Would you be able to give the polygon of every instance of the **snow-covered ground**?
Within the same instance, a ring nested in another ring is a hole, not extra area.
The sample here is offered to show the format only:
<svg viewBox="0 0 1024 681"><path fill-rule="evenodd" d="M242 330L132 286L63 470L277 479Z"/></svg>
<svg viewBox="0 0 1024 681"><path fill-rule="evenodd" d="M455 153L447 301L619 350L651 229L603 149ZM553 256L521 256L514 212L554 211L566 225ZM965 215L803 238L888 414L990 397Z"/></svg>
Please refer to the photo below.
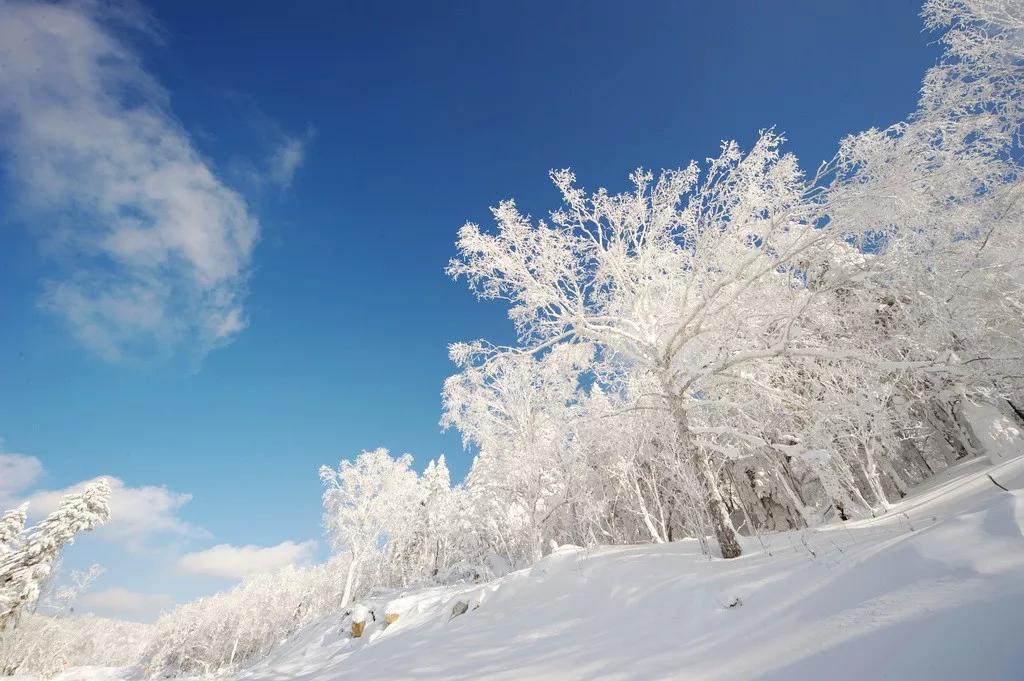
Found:
<svg viewBox="0 0 1024 681"><path fill-rule="evenodd" d="M1024 679L1024 457L991 466L985 458L969 462L928 481L882 517L812 530L745 539L745 556L731 561L702 557L695 542L592 549L562 548L531 568L482 586L425 589L371 604L377 617L360 640L348 637L348 623L335 617L301 631L262 662L234 678L238 681L332 681L343 678L422 679L790 679L958 679ZM61 675L60 680L112 681L133 675L105 670L77 670ZM382 611L399 611L400 620L385 628ZM468 612L453 618L452 609L459 600L468 603ZM988 476L1011 490L1003 492Z"/></svg>

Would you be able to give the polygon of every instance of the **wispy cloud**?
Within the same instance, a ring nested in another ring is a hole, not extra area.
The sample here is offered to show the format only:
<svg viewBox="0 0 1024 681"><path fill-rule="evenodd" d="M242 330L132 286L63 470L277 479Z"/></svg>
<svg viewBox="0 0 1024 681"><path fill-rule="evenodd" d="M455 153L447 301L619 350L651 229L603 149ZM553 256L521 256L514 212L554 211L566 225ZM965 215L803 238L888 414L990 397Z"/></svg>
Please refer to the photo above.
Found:
<svg viewBox="0 0 1024 681"><path fill-rule="evenodd" d="M230 579L241 579L252 574L271 571L288 565L309 563L316 546L315 540L298 543L289 540L273 546L263 547L252 545L237 546L228 544L221 544L205 550L186 554L179 558L177 566L180 570L191 573Z"/></svg>
<svg viewBox="0 0 1024 681"><path fill-rule="evenodd" d="M99 3L58 4L13 1L0 4L0 142L6 147L10 178L17 182L23 210L35 225L46 225L42 236L62 267L61 274L45 284L42 305L63 318L82 343L109 360L163 357L184 349L199 356L225 342L247 325L244 303L251 257L261 229L243 197L220 181L214 168L195 150L191 138L169 111L167 94L143 66L136 52L108 25L112 18ZM291 143L280 150L274 164L276 181L287 184L302 161L304 143Z"/></svg>
<svg viewBox="0 0 1024 681"><path fill-rule="evenodd" d="M312 137L311 132L301 136L285 135L271 156L267 176L270 182L282 189L287 189L291 184L295 174L304 162L307 146Z"/></svg>

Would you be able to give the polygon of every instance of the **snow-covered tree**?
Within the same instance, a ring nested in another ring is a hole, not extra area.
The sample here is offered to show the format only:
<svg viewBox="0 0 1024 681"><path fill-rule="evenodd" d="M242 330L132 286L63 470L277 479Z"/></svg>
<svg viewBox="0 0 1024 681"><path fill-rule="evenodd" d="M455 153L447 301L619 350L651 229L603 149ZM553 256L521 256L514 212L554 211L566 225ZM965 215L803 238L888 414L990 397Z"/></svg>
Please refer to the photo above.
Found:
<svg viewBox="0 0 1024 681"><path fill-rule="evenodd" d="M479 447L479 453L470 474L470 484L487 489L494 500L505 509L506 521L514 525L521 522L527 545L525 558L531 562L540 558L547 541L546 528L570 505L581 488L576 450L568 444L581 373L589 363L591 350L581 345L556 347L539 359L519 352L485 356L485 361L476 362L484 349L456 345L452 355L465 366L464 371L446 380L443 395L445 410L441 425L458 427L465 444Z"/></svg>
<svg viewBox="0 0 1024 681"><path fill-rule="evenodd" d="M706 509L724 557L739 556L740 550L711 459L720 446L699 433L714 429L719 440L734 436L728 447L747 445L746 434L714 419L731 420L726 413L735 403L708 417L717 396L709 392L716 383L745 381L744 366L793 353L824 354L829 348L808 341L801 321L811 310L818 294L804 285L798 258L813 249L821 250L826 238L804 196L807 185L792 156L780 153L781 137L769 130L746 155L730 142L702 173L695 163L682 170L663 172L656 182L651 173L639 171L632 175L633 190L616 196L602 189L588 196L575 185L575 175L566 170L551 174L562 195L564 207L534 226L509 200L493 211L499 228L493 235L470 223L459 232L459 258L451 262L449 273L466 278L481 297L510 300L510 312L528 352L538 352L560 343L591 342L653 380L650 407L663 409L672 415L674 445L690 459L706 495Z"/></svg>
<svg viewBox="0 0 1024 681"><path fill-rule="evenodd" d="M394 459L384 447L358 454L354 461L342 460L337 469L326 466L320 468L320 478L326 488L323 497L325 526L335 549L348 554L350 558L342 600L343 607L350 602L360 574L374 556L379 556L394 535L402 532L408 527L416 499L416 474L410 467L413 458L407 454Z"/></svg>
<svg viewBox="0 0 1024 681"><path fill-rule="evenodd" d="M288 567L272 572L252 575L232 589L181 605L162 615L151 628L141 659L154 676L190 676L235 670L264 656L303 626L325 616L337 616L343 609L342 592L349 566L346 556L338 556L323 564L306 567Z"/></svg>
<svg viewBox="0 0 1024 681"><path fill-rule="evenodd" d="M419 478L410 524L397 538L395 550L391 551L397 579L404 584L426 578L438 577L450 564L452 539L449 524L455 512L450 476L444 454L437 459L430 461Z"/></svg>
<svg viewBox="0 0 1024 681"><path fill-rule="evenodd" d="M91 530L109 519L110 484L106 479L100 478L85 485L81 492L65 495L57 509L27 532L20 546L0 558L0 631L17 622L19 613L38 599L44 585L51 574L61 549L72 542L77 533Z"/></svg>
<svg viewBox="0 0 1024 681"><path fill-rule="evenodd" d="M523 347L493 352L540 354L563 344L588 343L650 390L633 408L660 409L671 415L674 433L662 433L665 446L680 452L703 489L705 511L724 557L740 555L724 463L775 448L788 457L802 455L828 479L833 493L860 493L853 471L878 471L875 449L886 413L858 411L857 428L869 435L853 448L836 444L841 432L816 433L820 448L802 436L822 395L841 396L852 409L867 408L855 395L896 395L896 386L936 387L935 393L914 398L923 404L950 390L1019 376L1022 275L1019 260L1019 174L1022 66L1019 3L981 0L936 0L925 5L927 26L945 29L946 57L926 75L920 109L904 123L846 138L835 158L805 177L792 155L781 153L782 136L764 131L748 153L727 142L718 158L659 175L637 170L630 191L585 193L568 169L551 173L564 204L547 219L534 222L507 200L494 209L496 231L465 224L449 274L465 278L480 298L507 300ZM842 389L844 376L859 374L876 384ZM958 298L967 323L949 313ZM989 246L998 235L1006 248Z"/></svg>
<svg viewBox="0 0 1024 681"><path fill-rule="evenodd" d="M4 513L0 520L0 557L15 551L23 541L24 528L27 515L28 504L26 503Z"/></svg>

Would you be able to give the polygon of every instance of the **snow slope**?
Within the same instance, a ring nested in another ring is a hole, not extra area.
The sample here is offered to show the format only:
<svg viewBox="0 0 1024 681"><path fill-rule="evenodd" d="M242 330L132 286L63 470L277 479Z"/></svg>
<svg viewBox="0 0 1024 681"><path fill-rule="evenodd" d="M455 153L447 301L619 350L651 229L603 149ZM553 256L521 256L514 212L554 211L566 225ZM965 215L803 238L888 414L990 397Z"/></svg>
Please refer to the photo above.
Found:
<svg viewBox="0 0 1024 681"><path fill-rule="evenodd" d="M864 679L1024 679L1024 458L990 467L985 459L970 462L928 482L883 517L801 532L745 540L746 556L730 561L703 558L694 542L585 550L565 547L534 566L483 586L410 592L397 607L402 617L388 628L372 623L363 639L348 639L344 622L330 621L308 628L240 677L238 681L325 681L343 678L433 679ZM468 613L452 619L452 606L460 599L471 604ZM1012 491L1003 492L988 479L988 473Z"/></svg>
<svg viewBox="0 0 1024 681"><path fill-rule="evenodd" d="M716 679L800 680L891 679L1024 680L1024 457L991 466L986 458L969 462L928 481L883 517L812 530L745 539L745 556L728 561L703 558L695 542L592 549L562 548L533 567L485 585L426 589L371 603L378 619L360 640L348 637L348 623L337 617L309 627L282 644L269 658L235 677L234 681L332 681L345 678L418 679ZM73 670L57 678L63 681L106 681L136 677L139 671ZM384 629L383 610L401 612L400 620ZM452 606L461 599L470 605L466 614L452 618ZM1011 491L1003 491L989 480L988 474Z"/></svg>

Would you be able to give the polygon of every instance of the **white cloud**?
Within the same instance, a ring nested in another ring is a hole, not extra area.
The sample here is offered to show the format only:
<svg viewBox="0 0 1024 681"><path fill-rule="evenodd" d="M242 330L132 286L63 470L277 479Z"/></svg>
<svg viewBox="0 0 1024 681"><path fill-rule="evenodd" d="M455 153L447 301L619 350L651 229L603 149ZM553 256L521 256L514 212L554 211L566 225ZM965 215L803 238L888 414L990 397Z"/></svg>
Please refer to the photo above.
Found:
<svg viewBox="0 0 1024 681"><path fill-rule="evenodd" d="M120 587L115 587L106 590L86 593L78 601L79 607L94 613L107 616L126 618L145 618L156 614L174 604L174 599L167 594L134 592Z"/></svg>
<svg viewBox="0 0 1024 681"><path fill-rule="evenodd" d="M176 492L164 486L151 486L130 487L120 478L105 476L111 485L112 493L110 501L111 519L95 531L96 535L111 540L137 545L149 537L159 534L172 534L196 536L206 536L205 532L177 516L179 510L193 498L191 494ZM80 491L89 481L84 481L63 489L37 491L22 499L29 502L29 515L38 518L57 509L62 498L67 494Z"/></svg>
<svg viewBox="0 0 1024 681"><path fill-rule="evenodd" d="M34 483L42 473L43 467L40 461L36 457L12 453L0 453L0 513L14 506L13 499L20 492L26 489Z"/></svg>
<svg viewBox="0 0 1024 681"><path fill-rule="evenodd" d="M185 554L179 558L177 565L181 571L230 579L241 579L252 574L270 571L293 564L309 563L316 546L316 541L297 542L286 541L274 546L262 547L253 545L237 546L226 544L221 544L202 551Z"/></svg>
<svg viewBox="0 0 1024 681"><path fill-rule="evenodd" d="M136 547L151 536L165 534L199 537L209 536L206 532L182 519L177 513L193 498L191 494L176 492L164 486L147 485L134 487L115 477L105 476L110 483L112 492L110 502L111 520L94 531L97 536ZM34 521L57 509L63 497L68 494L80 491L91 481L84 481L62 489L29 491L43 473L43 467L38 458L20 454L0 453L0 513L25 502L29 503L29 517Z"/></svg>
<svg viewBox="0 0 1024 681"><path fill-rule="evenodd" d="M99 3L12 2L0 3L0 143L6 146L10 177L18 184L23 209L35 223L48 225L43 240L65 266L63 274L46 283L41 305L62 317L82 343L110 360L166 356L186 347L200 355L221 344L247 326L243 304L252 252L259 235L259 226L242 197L221 182L168 109L168 97L127 44L102 23L112 20ZM302 160L302 144L283 147L276 162L278 177L288 182Z"/></svg>

